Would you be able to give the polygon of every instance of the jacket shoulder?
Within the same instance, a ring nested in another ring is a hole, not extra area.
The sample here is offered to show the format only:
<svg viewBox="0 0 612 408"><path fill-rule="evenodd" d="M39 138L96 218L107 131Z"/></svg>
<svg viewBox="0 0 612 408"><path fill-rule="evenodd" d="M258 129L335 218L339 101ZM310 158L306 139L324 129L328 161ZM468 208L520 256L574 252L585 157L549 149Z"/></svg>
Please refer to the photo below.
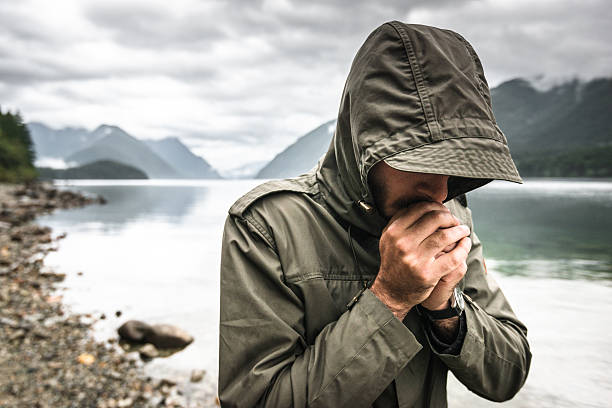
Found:
<svg viewBox="0 0 612 408"><path fill-rule="evenodd" d="M229 212L231 216L243 217L247 211L257 203L261 201L265 198L273 194L285 192L312 194L317 193L316 175L313 173L308 173L301 176L287 179L273 180L266 182L257 186L242 196L230 207Z"/></svg>

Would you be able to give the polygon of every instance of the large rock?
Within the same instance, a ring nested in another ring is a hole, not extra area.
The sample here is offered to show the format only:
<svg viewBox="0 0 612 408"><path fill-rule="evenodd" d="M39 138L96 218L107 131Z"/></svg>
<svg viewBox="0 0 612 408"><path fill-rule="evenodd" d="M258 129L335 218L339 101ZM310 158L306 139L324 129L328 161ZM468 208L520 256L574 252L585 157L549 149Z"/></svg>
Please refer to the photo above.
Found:
<svg viewBox="0 0 612 408"><path fill-rule="evenodd" d="M187 346L194 340L193 337L183 330L175 326L167 324L157 324L152 326L152 330L145 335L145 340L159 349L176 348L182 348Z"/></svg>
<svg viewBox="0 0 612 408"><path fill-rule="evenodd" d="M142 343L149 342L145 339L153 332L153 327L141 321L131 320L126 322L118 329L118 333L121 339L131 343Z"/></svg>

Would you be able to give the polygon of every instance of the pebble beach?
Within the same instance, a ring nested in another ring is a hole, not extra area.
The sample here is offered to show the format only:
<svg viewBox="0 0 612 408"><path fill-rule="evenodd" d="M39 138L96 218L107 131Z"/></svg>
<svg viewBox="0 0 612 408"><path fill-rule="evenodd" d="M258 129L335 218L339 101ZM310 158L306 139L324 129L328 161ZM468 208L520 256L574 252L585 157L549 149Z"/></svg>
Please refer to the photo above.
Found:
<svg viewBox="0 0 612 408"><path fill-rule="evenodd" d="M92 407L101 408L124 407L209 407L219 404L214 395L196 399L181 390L181 384L171 378L152 378L144 375L144 363L137 353L126 353L114 337L104 341L95 340L92 334L92 326L97 320L111 318L100 314L74 314L62 303L62 294L58 287L66 276L49 268L43 261L50 251L57 251L65 234L53 235L50 228L35 224L36 216L56 210L105 203L104 198L56 188L50 183L27 184L0 184L0 407Z"/></svg>

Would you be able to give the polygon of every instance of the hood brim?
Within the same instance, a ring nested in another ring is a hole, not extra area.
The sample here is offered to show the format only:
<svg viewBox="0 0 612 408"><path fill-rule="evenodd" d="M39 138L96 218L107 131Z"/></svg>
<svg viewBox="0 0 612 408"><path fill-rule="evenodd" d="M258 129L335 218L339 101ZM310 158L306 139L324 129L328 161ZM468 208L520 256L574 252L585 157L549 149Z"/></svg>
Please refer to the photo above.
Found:
<svg viewBox="0 0 612 408"><path fill-rule="evenodd" d="M475 137L463 137L443 140L402 151L383 159L390 166L401 171L448 175L456 177L491 180L504 180L521 184L523 182L512 159L507 145L492 139ZM457 194L468 192L464 191Z"/></svg>

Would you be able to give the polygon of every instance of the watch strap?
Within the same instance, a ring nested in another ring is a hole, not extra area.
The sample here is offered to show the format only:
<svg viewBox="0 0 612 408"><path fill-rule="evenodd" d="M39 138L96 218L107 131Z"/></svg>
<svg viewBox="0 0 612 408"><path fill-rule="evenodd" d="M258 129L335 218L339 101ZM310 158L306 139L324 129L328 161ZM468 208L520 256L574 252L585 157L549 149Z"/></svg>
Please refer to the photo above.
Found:
<svg viewBox="0 0 612 408"><path fill-rule="evenodd" d="M431 320L439 320L446 319L462 315L464 309L463 294L461 290L456 286L453 291L451 306L445 309L439 310L430 310L425 308L420 305L417 305L417 310L419 314L424 315Z"/></svg>
<svg viewBox="0 0 612 408"><path fill-rule="evenodd" d="M418 307L422 314L423 314L432 320L438 320L452 318L460 315L460 311L455 308L451 307L445 309L439 310L430 310L418 305Z"/></svg>

